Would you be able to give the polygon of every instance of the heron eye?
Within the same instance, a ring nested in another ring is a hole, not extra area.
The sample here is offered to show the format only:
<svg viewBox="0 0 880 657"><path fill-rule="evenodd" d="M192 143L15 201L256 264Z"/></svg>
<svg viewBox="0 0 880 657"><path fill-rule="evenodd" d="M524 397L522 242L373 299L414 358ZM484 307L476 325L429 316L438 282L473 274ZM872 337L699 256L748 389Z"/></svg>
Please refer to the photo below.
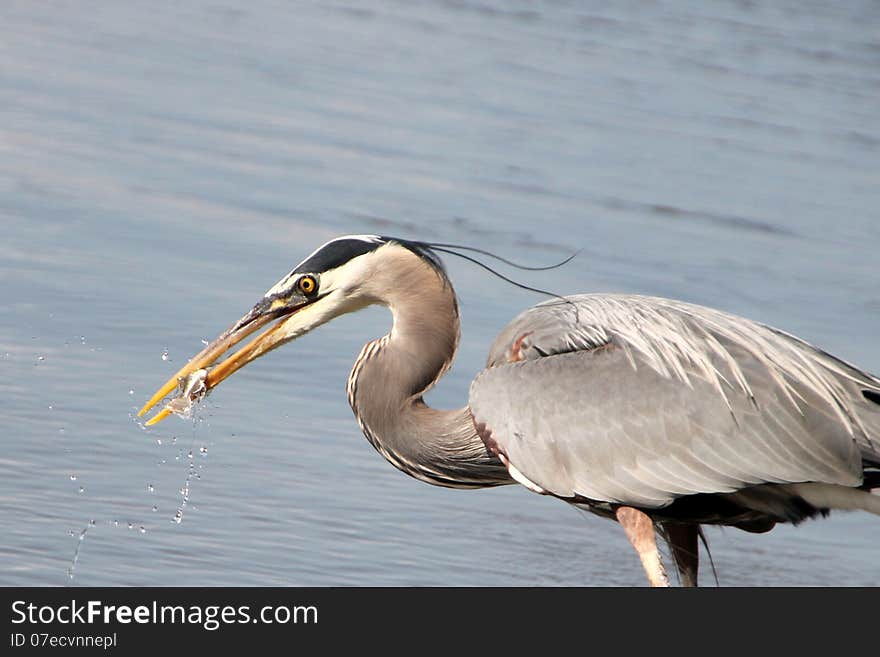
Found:
<svg viewBox="0 0 880 657"><path fill-rule="evenodd" d="M297 284L299 289L302 293L306 295L310 295L314 293L317 289L317 282L315 278L311 276L304 276L300 278Z"/></svg>

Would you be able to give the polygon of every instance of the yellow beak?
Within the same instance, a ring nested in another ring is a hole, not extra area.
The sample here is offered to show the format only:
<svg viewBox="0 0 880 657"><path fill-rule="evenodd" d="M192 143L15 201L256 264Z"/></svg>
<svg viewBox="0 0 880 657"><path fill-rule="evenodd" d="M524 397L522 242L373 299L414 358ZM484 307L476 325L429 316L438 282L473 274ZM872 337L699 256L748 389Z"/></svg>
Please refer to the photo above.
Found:
<svg viewBox="0 0 880 657"><path fill-rule="evenodd" d="M138 412L139 417L145 414L196 371L213 366L223 354L241 342L247 337L275 319L280 320L243 347L209 370L204 380L204 393L208 392L243 366L281 344L285 341L286 335L280 328L290 316L308 304L292 308L283 306L277 300L269 306L262 302L214 340L195 356L162 386ZM150 426L157 423L175 411L170 403L144 424Z"/></svg>

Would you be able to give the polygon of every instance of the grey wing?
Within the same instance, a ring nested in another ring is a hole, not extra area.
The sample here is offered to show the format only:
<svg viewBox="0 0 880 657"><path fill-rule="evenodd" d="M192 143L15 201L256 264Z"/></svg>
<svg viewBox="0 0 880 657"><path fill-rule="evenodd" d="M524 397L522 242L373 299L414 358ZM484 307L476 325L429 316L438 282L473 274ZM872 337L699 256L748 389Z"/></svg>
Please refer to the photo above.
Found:
<svg viewBox="0 0 880 657"><path fill-rule="evenodd" d="M554 495L657 508L670 504L677 497L698 493L724 493L763 483L822 482L856 487L861 483L864 459L880 462L880 407L861 391L880 391L879 380L790 336L745 319L690 304L647 297L608 295L585 295L539 305L520 315L502 332L491 350L488 366L472 383L469 406L487 441L513 467L511 473Z"/></svg>

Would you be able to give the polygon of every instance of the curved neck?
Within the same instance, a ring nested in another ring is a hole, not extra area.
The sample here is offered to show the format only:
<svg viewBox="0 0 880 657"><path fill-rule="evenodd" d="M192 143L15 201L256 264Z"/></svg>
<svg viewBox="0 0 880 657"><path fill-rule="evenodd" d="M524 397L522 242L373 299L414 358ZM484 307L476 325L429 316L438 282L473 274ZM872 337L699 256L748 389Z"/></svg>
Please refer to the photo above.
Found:
<svg viewBox="0 0 880 657"><path fill-rule="evenodd" d="M367 439L388 461L407 474L432 484L451 487L470 488L512 483L504 466L488 452L477 434L468 408L448 411L433 409L425 404L422 397L450 367L457 348L460 325L455 293L446 277L413 255L400 266L384 268L388 272L395 272L394 280L372 280L374 300L390 308L394 326L389 334L364 346L351 372L348 383L349 402Z"/></svg>

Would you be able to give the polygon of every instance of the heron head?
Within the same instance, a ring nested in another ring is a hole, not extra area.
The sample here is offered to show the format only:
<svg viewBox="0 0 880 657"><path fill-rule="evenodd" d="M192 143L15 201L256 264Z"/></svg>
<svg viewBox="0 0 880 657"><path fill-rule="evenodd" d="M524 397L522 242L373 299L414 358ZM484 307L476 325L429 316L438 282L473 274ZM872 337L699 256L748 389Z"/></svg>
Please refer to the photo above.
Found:
<svg viewBox="0 0 880 657"><path fill-rule="evenodd" d="M428 264L442 274L442 266L433 253L422 243L372 235L358 235L337 238L321 246L267 291L252 309L209 344L164 384L137 414L142 416L196 371L209 367L204 383L204 392L209 391L249 362L339 316L382 301L381 286L386 283L391 262ZM238 350L221 360L225 353L268 325L260 334ZM167 406L145 424L151 425L166 417L172 412Z"/></svg>

